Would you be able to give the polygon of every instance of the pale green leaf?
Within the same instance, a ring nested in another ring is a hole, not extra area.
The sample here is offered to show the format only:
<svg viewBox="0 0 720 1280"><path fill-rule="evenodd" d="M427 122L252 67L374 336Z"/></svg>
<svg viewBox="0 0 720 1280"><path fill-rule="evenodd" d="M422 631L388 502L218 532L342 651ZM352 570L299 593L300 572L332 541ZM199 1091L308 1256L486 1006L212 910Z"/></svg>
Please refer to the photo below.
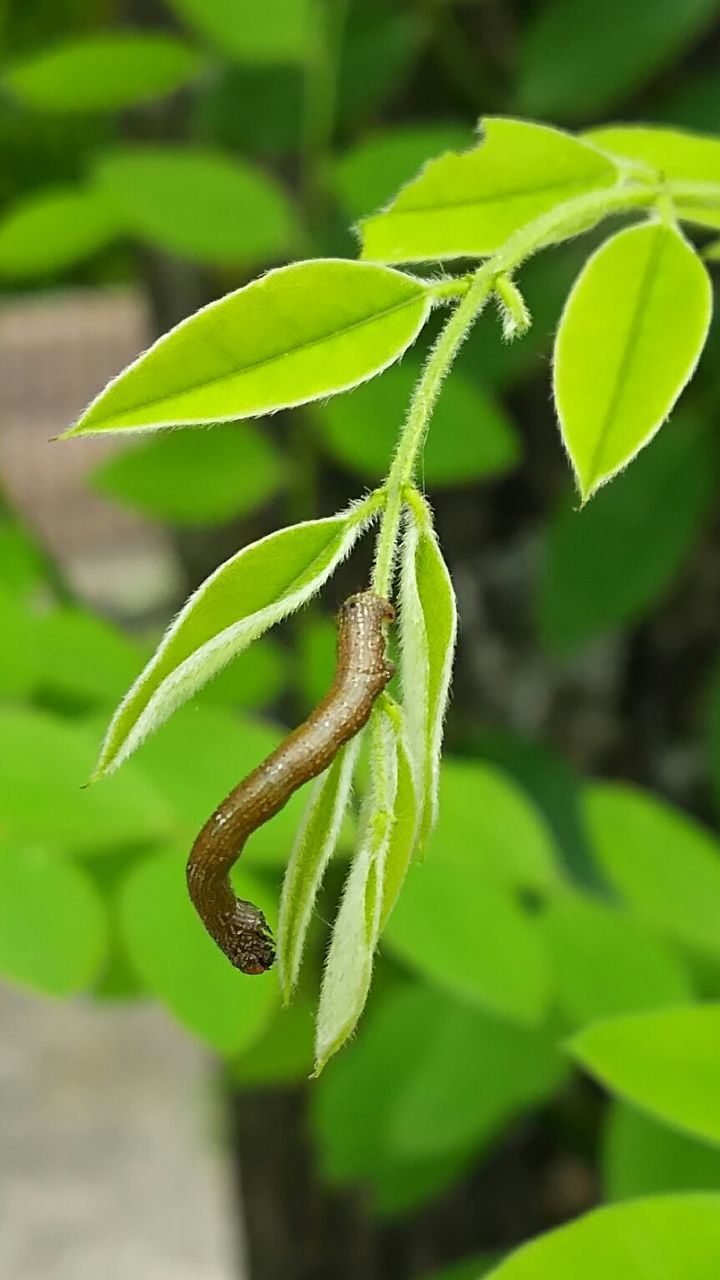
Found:
<svg viewBox="0 0 720 1280"><path fill-rule="evenodd" d="M569 1041L568 1049L577 1062L606 1087L636 1105L683 1131L715 1143L720 1143L720 1094L717 1087L717 1075L720 1052L720 1004L683 1006L599 1022L584 1029Z"/></svg>
<svg viewBox="0 0 720 1280"><path fill-rule="evenodd" d="M290 674L286 650L275 640L266 637L257 641L219 672L201 692L205 702L220 706L247 709L266 708L277 699L287 686Z"/></svg>
<svg viewBox="0 0 720 1280"><path fill-rule="evenodd" d="M103 431L210 422L255 416L345 390L382 371L412 343L426 320L431 302L424 284L389 268L336 259L300 262L272 272L204 308L165 335L100 394L66 435L91 434Z"/></svg>
<svg viewBox="0 0 720 1280"><path fill-rule="evenodd" d="M459 372L447 381L434 413L431 429L422 451L420 464L424 482L429 486L470 483L504 474L520 461L519 441L511 421L492 394ZM390 368L380 377L364 384L348 394L312 408L312 415L324 444L334 458L366 478L375 480L384 478L396 446L413 389L421 374L421 363L409 355L403 362Z"/></svg>
<svg viewBox="0 0 720 1280"><path fill-rule="evenodd" d="M525 1245L487 1274L487 1280L608 1280L614 1276L619 1280L712 1280L720 1257L720 1195L698 1194L658 1196L598 1209Z"/></svg>
<svg viewBox="0 0 720 1280"><path fill-rule="evenodd" d="M382 909L379 928L382 932L402 889L412 857L417 845L420 811L410 756L407 746L403 721L396 729L397 773L397 783L392 828L385 860L382 890Z"/></svg>
<svg viewBox="0 0 720 1280"><path fill-rule="evenodd" d="M50 112L76 112L113 110L141 104L175 91L195 78L202 67L202 60L198 53L173 36L160 31L150 32L134 31L126 28L107 35L76 37L35 53L12 65L4 71L1 83L23 106Z"/></svg>
<svg viewBox="0 0 720 1280"><path fill-rule="evenodd" d="M167 252L189 260L218 264L258 265L283 256L297 243L298 232L292 207L282 188L261 170L246 161L207 149L146 144L105 154L94 169L98 188L113 206L126 231ZM228 339L224 350L215 350L214 360L226 363L235 343Z"/></svg>
<svg viewBox="0 0 720 1280"><path fill-rule="evenodd" d="M183 856L174 850L159 852L144 860L129 876L121 893L121 926L130 959L149 990L170 1008L176 1017L220 1053L233 1054L250 1047L264 1031L277 1007L277 986L272 974L249 978L235 970L205 930L187 894ZM275 912L262 883L245 873L238 877L237 888L242 897L257 903L272 922Z"/></svg>
<svg viewBox="0 0 720 1280"><path fill-rule="evenodd" d="M453 586L432 526L430 510L418 496L406 512L400 588L400 617L401 673L408 746L421 810L418 836L422 847L436 820L438 808L437 799L444 720L448 702L457 629L457 611Z"/></svg>
<svg viewBox="0 0 720 1280"><path fill-rule="evenodd" d="M500 247L512 232L561 203L579 195L615 185L618 171L612 162L577 138L543 125L499 117L487 117L482 122L483 136L477 147L462 153L450 152L427 164L418 178L406 185L386 210L359 223L365 260L405 262L491 254Z"/></svg>
<svg viewBox="0 0 720 1280"><path fill-rule="evenodd" d="M105 739L95 775L111 772L154 729L230 660L271 627L306 602L320 588L354 544L369 516L362 506L339 515L288 527L249 545L216 570L189 599L165 635L157 651L116 712Z"/></svg>
<svg viewBox="0 0 720 1280"><path fill-rule="evenodd" d="M281 987L287 1001L296 983L301 965L305 941L317 894L327 866L335 851L348 802L360 739L356 736L338 755L330 768L316 782L295 840L283 883L280 907L277 940L278 969Z"/></svg>
<svg viewBox="0 0 720 1280"><path fill-rule="evenodd" d="M427 857L441 867L451 868L457 866L473 871L489 881L507 889L526 890L543 895L555 891L562 881L550 832L540 812L511 777L490 763L445 757L441 768L437 826L430 837ZM537 762L533 760L535 777L538 772Z"/></svg>
<svg viewBox="0 0 720 1280"><path fill-rule="evenodd" d="M427 1026L427 1048L412 1065L407 1082L389 1118L388 1144L395 1153L406 1158L421 1159L463 1149L485 1147L511 1118L537 1104L557 1089L568 1069L548 1036L492 1019L472 1008L447 1001L438 1012L439 1016Z"/></svg>
<svg viewBox="0 0 720 1280"><path fill-rule="evenodd" d="M591 130L584 136L592 143L613 156L635 162L648 169L658 181L699 184L710 183L718 187L714 204L703 204L701 193L692 199L679 197L675 202L679 216L688 221L717 228L720 223L720 138L681 130L650 126L615 125Z"/></svg>
<svg viewBox="0 0 720 1280"><path fill-rule="evenodd" d="M378 942L382 907L384 870L391 832L397 785L397 754L395 737L386 715L376 712L370 724L371 779L369 791L364 803L359 840L334 924L324 972L317 1017L315 1054L316 1058L315 1074L319 1073L352 1033L362 1013L370 986L374 953Z"/></svg>
<svg viewBox="0 0 720 1280"><path fill-rule="evenodd" d="M8 847L0 848L0 973L3 977L51 995L66 995L87 988L98 974L106 946L107 925L102 903L88 876L79 868L56 854L37 847Z"/></svg>
<svg viewBox="0 0 720 1280"><path fill-rule="evenodd" d="M86 854L101 853L123 844L149 843L167 836L172 829L172 810L152 784L135 766L106 786L83 790L96 749L96 737L92 730L84 725L66 722L36 710L6 707L0 710L0 840L37 844Z"/></svg>
<svg viewBox="0 0 720 1280"><path fill-rule="evenodd" d="M617 784L595 784L585 794L585 810L593 852L602 870L617 891L636 913L683 943L715 956L720 955L720 842L701 825L663 801L630 786Z"/></svg>
<svg viewBox="0 0 720 1280"><path fill-rule="evenodd" d="M702 351L709 327L712 303L709 276L696 254L676 229L660 222L650 222L623 230L610 238L590 259L571 292L563 314L555 346L554 389L564 442L572 462L583 501L631 460L661 426L693 372Z"/></svg>
<svg viewBox="0 0 720 1280"><path fill-rule="evenodd" d="M309 49L310 15L308 0L266 0L260 5L254 0L170 0L171 6L183 20L221 53L242 63L271 63L303 61Z"/></svg>
<svg viewBox="0 0 720 1280"><path fill-rule="evenodd" d="M613 907L588 897L570 895L553 900L540 918L540 926L555 973L556 996L561 1012L573 1024L583 1024L616 1015L682 1003L690 999L692 994L687 973L680 959L637 920Z"/></svg>
<svg viewBox="0 0 720 1280"><path fill-rule="evenodd" d="M264 432L254 426L229 424L204 432L172 432L151 438L103 462L91 475L90 483L98 493L115 499L152 517L175 524L193 526L224 522L260 507L274 495L284 482L283 458Z"/></svg>
<svg viewBox="0 0 720 1280"><path fill-rule="evenodd" d="M116 239L118 232L118 219L108 202L98 193L89 189L66 187L53 187L39 190L23 198L6 212L0 221L0 276L9 279L32 278L62 271L79 263Z"/></svg>
<svg viewBox="0 0 720 1280"><path fill-rule="evenodd" d="M595 496L593 502L578 512L574 501L566 501L554 514L546 531L544 553L538 583L538 609L540 634L546 645L564 655L605 632L635 619L654 603L672 583L706 522L715 497L716 441L706 421L680 409L647 451L642 452L631 467Z"/></svg>
<svg viewBox="0 0 720 1280"><path fill-rule="evenodd" d="M568 119L592 117L629 93L638 94L646 81L665 65L680 58L685 48L703 32L717 10L717 0L634 0L629 4L623 0L549 0L536 10L524 30L519 47L519 105L524 112Z"/></svg>
<svg viewBox="0 0 720 1280"><path fill-rule="evenodd" d="M526 1025L537 1024L547 1006L549 995L548 961L536 923L519 907L509 892L489 882L480 871L471 866L443 865L436 859L411 866L402 892L384 933L387 948L406 964L449 993L472 1004L495 1016Z"/></svg>
<svg viewBox="0 0 720 1280"><path fill-rule="evenodd" d="M720 1150L659 1123L651 1117L623 1103L613 1102L607 1116L604 1129L602 1159L604 1187L607 1197L612 1200L625 1200L638 1196L673 1191L720 1190Z"/></svg>
<svg viewBox="0 0 720 1280"><path fill-rule="evenodd" d="M440 153L473 145L468 128L459 123L412 124L374 134L353 146L335 162L333 180L338 197L349 218L355 218L379 208L393 197L400 186L414 177L426 162Z"/></svg>

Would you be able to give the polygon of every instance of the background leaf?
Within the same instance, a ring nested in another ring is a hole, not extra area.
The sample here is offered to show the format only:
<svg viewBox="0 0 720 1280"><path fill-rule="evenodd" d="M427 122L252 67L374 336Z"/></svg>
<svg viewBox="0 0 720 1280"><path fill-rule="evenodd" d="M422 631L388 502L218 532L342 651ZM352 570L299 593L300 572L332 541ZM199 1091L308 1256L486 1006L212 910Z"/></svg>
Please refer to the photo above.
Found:
<svg viewBox="0 0 720 1280"><path fill-rule="evenodd" d="M268 63L303 60L308 50L309 25L309 8L307 0L268 0L260 8L250 0L170 0L171 5L180 17L184 20L220 52L243 63Z"/></svg>
<svg viewBox="0 0 720 1280"><path fill-rule="evenodd" d="M69 187L45 188L18 201L0 220L0 276L10 279L27 279L62 271L77 264L106 246L116 238L119 230L117 217L104 197L95 190Z"/></svg>
<svg viewBox="0 0 720 1280"><path fill-rule="evenodd" d="M623 230L606 241L585 266L568 299L557 336L554 363L554 391L564 441L574 468L583 501L632 459L660 427L695 368L707 336L712 304L708 275L692 248L674 228L652 221Z"/></svg>
<svg viewBox="0 0 720 1280"><path fill-rule="evenodd" d="M353 219L378 209L393 197L400 186L415 176L428 160L442 152L472 145L473 139L467 127L461 123L448 123L416 124L371 135L344 153L336 162L334 168L334 186L345 213Z"/></svg>
<svg viewBox="0 0 720 1280"><path fill-rule="evenodd" d="M613 1102L606 1120L603 1141L603 1175L606 1194L611 1200L623 1200L642 1195L652 1195L670 1191L713 1190L720 1188L720 1151L663 1125L644 1113L621 1102Z"/></svg>

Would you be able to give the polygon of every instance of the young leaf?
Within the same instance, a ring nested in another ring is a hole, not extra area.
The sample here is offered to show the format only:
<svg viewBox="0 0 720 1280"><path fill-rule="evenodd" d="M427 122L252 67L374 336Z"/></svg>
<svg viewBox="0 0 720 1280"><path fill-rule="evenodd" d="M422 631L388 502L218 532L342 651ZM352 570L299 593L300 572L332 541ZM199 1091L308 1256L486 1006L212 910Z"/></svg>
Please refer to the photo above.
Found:
<svg viewBox="0 0 720 1280"><path fill-rule="evenodd" d="M152 517L179 525L196 526L225 521L258 508L276 493L283 481L283 458L264 432L249 425L227 424L206 432L174 432L152 437L126 451L106 459L91 475L90 483L97 492L116 499Z"/></svg>
<svg viewBox="0 0 720 1280"><path fill-rule="evenodd" d="M310 8L307 0L265 0L260 7L252 0L169 0L176 13L221 53L242 63L256 64L304 61L309 46L310 24Z"/></svg>
<svg viewBox="0 0 720 1280"><path fill-rule="evenodd" d="M294 213L287 197L278 184L251 163L210 150L145 144L108 153L100 160L95 171L96 184L116 210L126 231L169 253L209 264L261 264L284 256L298 240ZM234 345L231 339L215 357L227 360L227 349Z"/></svg>
<svg viewBox="0 0 720 1280"><path fill-rule="evenodd" d="M277 989L272 976L248 979L234 970L206 932L190 901L186 889L183 857L175 849L157 853L144 860L129 876L122 889L120 903L121 926L130 959L149 990L170 1008L179 1020L219 1052L231 1055L249 1047L263 1032L277 1009ZM262 883L243 873L238 879L237 890L244 897L260 904L271 920L274 907Z"/></svg>
<svg viewBox="0 0 720 1280"><path fill-rule="evenodd" d="M2 85L24 106L47 112L75 112L115 110L144 103L173 92L194 79L204 63L201 56L176 38L160 31L153 32L131 31L113 31L111 36L86 36L72 39L35 53L11 65L2 75Z"/></svg>
<svg viewBox="0 0 720 1280"><path fill-rule="evenodd" d="M540 918L540 926L554 968L558 1002L562 1012L573 1024L582 1024L625 1013L661 1007L690 1000L692 994L687 974L680 959L640 923L611 906L593 898L570 895L553 900Z"/></svg>
<svg viewBox="0 0 720 1280"><path fill-rule="evenodd" d="M0 973L3 977L54 996L67 995L87 988L98 974L106 944L107 925L101 900L88 876L77 866L42 848L8 847L0 848Z"/></svg>
<svg viewBox="0 0 720 1280"><path fill-rule="evenodd" d="M356 218L379 208L391 199L400 186L414 177L430 157L449 150L459 149L473 144L467 127L458 122L433 125L414 124L373 135L357 144L338 159L334 169L334 184L341 203L349 218Z"/></svg>
<svg viewBox="0 0 720 1280"><path fill-rule="evenodd" d="M720 1257L720 1195L689 1194L652 1197L595 1210L524 1245L487 1274L487 1280L580 1280L606 1280L613 1276L621 1280L710 1280L709 1262Z"/></svg>
<svg viewBox="0 0 720 1280"><path fill-rule="evenodd" d="M397 758L397 786L392 827L385 861L382 888L382 907L379 930L381 934L399 896L417 843L420 810L409 752L407 747L404 722L395 727Z"/></svg>
<svg viewBox="0 0 720 1280"><path fill-rule="evenodd" d="M405 262L487 255L498 249L512 232L555 206L578 195L613 186L619 174L613 162L578 139L551 127L500 117L482 120L483 137L477 147L462 153L450 152L428 163L417 178L405 186L387 209L360 222L364 260Z"/></svg>
<svg viewBox="0 0 720 1280"><path fill-rule="evenodd" d="M407 511L401 573L400 600L401 675L407 731L407 745L412 761L416 787L422 808L419 830L420 843L424 843L437 818L437 799L443 726L449 693L457 627L456 603L451 580L432 526L429 508L417 497Z"/></svg>
<svg viewBox="0 0 720 1280"><path fill-rule="evenodd" d="M109 244L118 234L118 219L110 206L97 192L69 187L44 188L25 197L13 206L0 221L0 276L9 279L28 279L60 271L75 265Z"/></svg>
<svg viewBox="0 0 720 1280"><path fill-rule="evenodd" d="M613 157L633 161L652 170L658 181L683 183L720 185L720 138L655 126L628 126L616 125L594 129L585 134L586 139ZM703 204L700 193L692 199L682 197L674 200L678 216L685 220L715 228L720 227L720 204Z"/></svg>
<svg viewBox="0 0 720 1280"><path fill-rule="evenodd" d="M679 1007L599 1022L581 1031L568 1044L569 1051L578 1063L604 1085L645 1110L684 1131L711 1142L720 1143L720 1096L717 1089L717 1065L720 1052L720 1004Z"/></svg>
<svg viewBox="0 0 720 1280"><path fill-rule="evenodd" d="M446 383L433 416L433 426L422 452L422 475L427 486L470 483L504 474L520 461L520 444L515 428L498 400L482 386L457 371ZM409 354L404 360L349 393L313 408L312 415L324 444L334 458L366 478L381 479L386 473L413 389L421 373L421 363Z"/></svg>
<svg viewBox="0 0 720 1280"><path fill-rule="evenodd" d="M707 421L680 408L649 449L644 451L629 469L598 493L589 505L578 512L570 499L554 513L546 530L544 553L538 583L538 618L541 638L548 647L561 654L571 653L599 635L630 622L652 605L672 584L707 521L715 498L716 440Z"/></svg>
<svg viewBox="0 0 720 1280"><path fill-rule="evenodd" d="M350 550L371 517L367 503L336 516L287 527L248 546L218 568L189 599L166 634L154 656L119 707L108 730L94 776L98 777L115 769L145 737L230 660L281 619L297 609L316 593Z"/></svg>
<svg viewBox="0 0 720 1280"><path fill-rule="evenodd" d="M316 782L294 844L284 879L280 905L277 941L278 967L281 987L287 1002L297 981L307 932L317 894L327 866L335 851L344 815L348 804L360 739L357 735L338 755L329 770Z"/></svg>
<svg viewBox="0 0 720 1280"><path fill-rule="evenodd" d="M397 760L395 736L386 715L376 710L370 728L371 781L370 790L365 802L358 850L354 858L334 925L324 973L317 1018L315 1074L319 1073L352 1033L364 1008L370 985L374 953L378 942L382 907L384 869L392 827L397 784Z"/></svg>
<svg viewBox="0 0 720 1280"><path fill-rule="evenodd" d="M623 230L606 241L588 262L568 298L555 344L554 391L564 441L572 463L583 501L631 460L661 426L693 372L702 351L710 323L712 300L708 274L694 251L675 228L660 222L649 222Z"/></svg>
<svg viewBox="0 0 720 1280"><path fill-rule="evenodd" d="M537 1024L547 1006L549 995L549 976L547 959L538 927L508 891L489 882L477 867L445 864L430 859L411 868L384 935L388 948L403 961L442 989L492 1015L523 1025Z"/></svg>
<svg viewBox="0 0 720 1280"><path fill-rule="evenodd" d="M376 375L398 358L417 336L427 317L432 300L424 284L389 268L339 259L320 259L279 268L197 312L163 337L102 392L65 436L93 434L103 431L214 422L259 415L336 393Z"/></svg>
<svg viewBox="0 0 720 1280"><path fill-rule="evenodd" d="M604 1128L602 1162L604 1187L607 1199L624 1200L643 1195L653 1195L671 1191L720 1190L720 1150L659 1123L648 1115L621 1102L613 1102L608 1112Z"/></svg>
<svg viewBox="0 0 720 1280"><path fill-rule="evenodd" d="M709 831L666 803L631 786L615 784L595 784L585 792L585 810L593 851L600 866L618 893L638 914L684 944L716 956L720 953L720 843Z"/></svg>
<svg viewBox="0 0 720 1280"><path fill-rule="evenodd" d="M661 4L654 0L597 0L548 0L526 25L520 42L518 95L521 109L528 113L571 119L592 117L629 92L639 92L647 80L666 63L680 58L686 46L701 34L716 12L716 0L668 0Z"/></svg>

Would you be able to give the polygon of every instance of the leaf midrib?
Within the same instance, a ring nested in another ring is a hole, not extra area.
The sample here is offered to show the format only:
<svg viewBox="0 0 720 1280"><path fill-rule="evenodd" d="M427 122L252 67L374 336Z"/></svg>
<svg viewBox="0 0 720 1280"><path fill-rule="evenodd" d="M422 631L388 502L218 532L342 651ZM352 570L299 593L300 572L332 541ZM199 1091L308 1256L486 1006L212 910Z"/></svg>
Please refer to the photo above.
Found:
<svg viewBox="0 0 720 1280"><path fill-rule="evenodd" d="M365 224L376 222L382 222L398 217L407 217L417 214L434 213L449 210L470 209L489 204L502 204L509 201L518 200L533 196L542 197L551 193L580 187L584 190L591 191L617 185L616 180L605 183L600 181L593 183L577 179L518 189L497 194L480 195L471 199L420 204L404 208L392 207L384 212L363 220Z"/></svg>

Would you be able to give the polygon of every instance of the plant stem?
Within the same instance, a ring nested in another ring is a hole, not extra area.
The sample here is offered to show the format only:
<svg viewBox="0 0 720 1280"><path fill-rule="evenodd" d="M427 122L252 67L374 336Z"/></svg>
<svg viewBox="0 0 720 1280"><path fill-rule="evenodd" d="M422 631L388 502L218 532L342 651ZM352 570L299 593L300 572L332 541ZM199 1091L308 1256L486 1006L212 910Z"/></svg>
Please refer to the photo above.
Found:
<svg viewBox="0 0 720 1280"><path fill-rule="evenodd" d="M494 289L499 276L509 274L540 248L589 228L611 214L651 205L657 200L659 189L655 185L629 184L578 196L552 209L514 232L501 248L471 276L469 287L441 330L413 393L405 425L385 485L385 507L377 542L372 587L379 595L386 596L390 593L406 487L411 483L419 455L425 440L429 421L443 382L461 345Z"/></svg>

